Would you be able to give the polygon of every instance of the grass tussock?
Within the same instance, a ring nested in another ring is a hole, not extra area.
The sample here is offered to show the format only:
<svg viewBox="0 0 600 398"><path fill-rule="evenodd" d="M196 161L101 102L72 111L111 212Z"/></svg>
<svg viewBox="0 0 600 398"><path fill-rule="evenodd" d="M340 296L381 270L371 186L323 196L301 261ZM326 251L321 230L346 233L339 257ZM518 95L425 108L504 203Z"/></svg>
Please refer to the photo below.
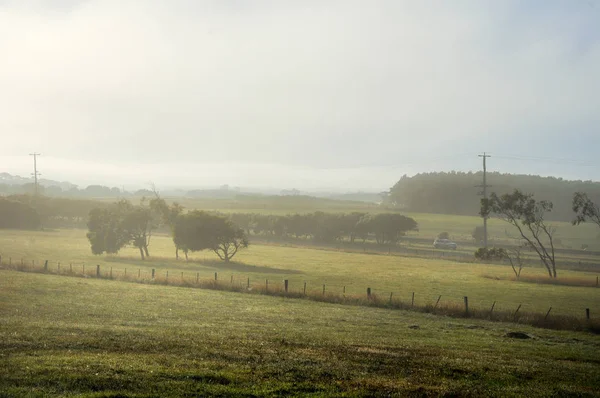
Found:
<svg viewBox="0 0 600 398"><path fill-rule="evenodd" d="M16 270L24 272L45 273L75 277L117 280L125 282L184 287L276 296L294 299L302 299L328 303L412 311L450 317L481 319L500 322L510 322L529 325L542 328L560 330L583 331L600 334L600 320L561 315L552 315L550 310L545 314L530 312L519 312L520 306L514 311L474 308L469 307L468 311L463 305L438 301L434 304L428 303L423 305L402 301L391 296L385 297L376 294L366 295L338 294L325 291L320 292L301 290L286 289L283 283L276 283L266 280L259 284L248 280L232 279L228 280L211 279L201 278L199 273L192 275L182 272L160 273L144 270L144 272L124 269L100 269L95 266L80 264L70 264L50 269L45 264L25 263L0 264L0 268ZM556 282L554 283L572 286L593 286L582 278L567 278L554 280L537 277L522 277L517 281L533 283ZM483 274L484 278L497 279L501 278Z"/></svg>

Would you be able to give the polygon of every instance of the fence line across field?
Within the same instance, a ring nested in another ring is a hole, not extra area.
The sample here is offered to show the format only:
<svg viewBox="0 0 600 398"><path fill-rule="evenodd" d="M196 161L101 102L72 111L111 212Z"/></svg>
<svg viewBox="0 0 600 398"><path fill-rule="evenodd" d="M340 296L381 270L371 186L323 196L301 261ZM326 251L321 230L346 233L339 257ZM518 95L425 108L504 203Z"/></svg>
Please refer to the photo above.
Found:
<svg viewBox="0 0 600 398"><path fill-rule="evenodd" d="M13 259L0 256L0 265L7 265L20 271L39 270L47 273L88 277L95 277L101 279L116 279L134 281L181 285L192 287L212 287L204 285L211 282L213 287L227 288L227 284L240 290L258 290L263 287L266 294L293 294L312 298L325 297L361 298L369 301L382 300L390 305L396 304L405 309L420 307L430 307L432 313L439 309L442 298L446 299L446 305L452 304L456 305L458 301L463 301L463 315L468 317L475 311L493 316L498 302L494 299L486 311L484 302L480 299L476 307L470 305L468 296L459 297L440 294L430 298L433 303L415 304L415 297L421 300L417 292L405 292L385 291L370 287L365 287L362 294L347 294L347 287L352 285L356 290L356 285L348 283L344 285L323 283L319 284L315 283L309 285L306 281L293 287L289 279L259 279L253 280L247 276L226 273L210 272L211 276L201 278L201 272L189 272L181 271L177 273L168 270L146 269L139 267L116 269L111 266L103 268L100 264L90 265L83 262L68 262L68 271L65 263L58 261L49 262L49 260L38 261L34 259L30 261L20 258L19 262L13 265ZM512 312L513 321L518 321L524 303L520 303ZM543 315L544 320L548 320L553 307L551 305ZM588 322L591 318L591 308L585 308L585 318ZM596 275L596 287L599 279Z"/></svg>

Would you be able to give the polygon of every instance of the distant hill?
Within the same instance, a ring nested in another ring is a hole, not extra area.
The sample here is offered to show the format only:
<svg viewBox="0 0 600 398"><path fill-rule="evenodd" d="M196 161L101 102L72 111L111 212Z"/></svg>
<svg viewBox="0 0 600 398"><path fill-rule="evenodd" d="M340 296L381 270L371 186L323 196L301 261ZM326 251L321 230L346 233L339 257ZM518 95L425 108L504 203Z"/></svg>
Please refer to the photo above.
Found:
<svg viewBox="0 0 600 398"><path fill-rule="evenodd" d="M23 177L16 175L12 175L3 171L0 175L0 183L8 186L12 185L16 185L18 186L27 184L34 183L34 179L31 177ZM63 191L67 191L77 187L77 185L64 181L57 181L48 179L40 178L38 181L39 185L45 187L60 187Z"/></svg>
<svg viewBox="0 0 600 398"><path fill-rule="evenodd" d="M413 212L435 213L465 215L478 215L481 196L477 194L482 190L481 186L483 178L482 172L438 172L436 173L421 173L412 177L404 176L390 189L388 200L390 205ZM543 199L553 201L554 207L550 218L557 220L570 221L573 217L571 202L574 193L579 191L584 192L596 203L600 203L600 183L589 181L571 181L560 178L529 175L502 174L497 172L487 173L488 192L495 192L499 194L510 193L516 188L526 193L533 193L535 198L539 200Z"/></svg>

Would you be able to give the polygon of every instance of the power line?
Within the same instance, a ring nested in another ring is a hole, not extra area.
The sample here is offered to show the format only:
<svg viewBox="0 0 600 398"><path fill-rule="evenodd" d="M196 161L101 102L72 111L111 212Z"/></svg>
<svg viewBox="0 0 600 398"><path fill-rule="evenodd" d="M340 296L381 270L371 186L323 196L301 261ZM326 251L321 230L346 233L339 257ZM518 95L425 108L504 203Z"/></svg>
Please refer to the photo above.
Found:
<svg viewBox="0 0 600 398"><path fill-rule="evenodd" d="M41 154L39 153L35 153L35 152L30 154L30 156L33 156L34 162L34 171L32 174L34 177L34 188L35 196L38 196L38 176L42 175L37 170L37 156L41 156Z"/></svg>

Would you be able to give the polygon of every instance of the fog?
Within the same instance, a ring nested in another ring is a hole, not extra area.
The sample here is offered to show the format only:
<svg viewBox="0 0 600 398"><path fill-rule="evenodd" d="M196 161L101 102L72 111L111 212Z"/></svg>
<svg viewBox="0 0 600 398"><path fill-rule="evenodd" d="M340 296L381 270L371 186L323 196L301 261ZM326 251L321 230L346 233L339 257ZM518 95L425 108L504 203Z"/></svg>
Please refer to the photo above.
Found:
<svg viewBox="0 0 600 398"><path fill-rule="evenodd" d="M154 1L66 0L62 1L0 1L0 97L2 145L0 149L0 170L23 175L31 172L30 152L42 152L39 164L43 177L83 184L99 183L143 185L151 181L163 186L208 186L226 184L244 186L344 190L389 188L401 175L424 171L475 170L481 167L477 153L491 151L490 170L552 175L578 179L598 179L596 153L600 143L600 1L464 1L454 2L426 1Z"/></svg>

